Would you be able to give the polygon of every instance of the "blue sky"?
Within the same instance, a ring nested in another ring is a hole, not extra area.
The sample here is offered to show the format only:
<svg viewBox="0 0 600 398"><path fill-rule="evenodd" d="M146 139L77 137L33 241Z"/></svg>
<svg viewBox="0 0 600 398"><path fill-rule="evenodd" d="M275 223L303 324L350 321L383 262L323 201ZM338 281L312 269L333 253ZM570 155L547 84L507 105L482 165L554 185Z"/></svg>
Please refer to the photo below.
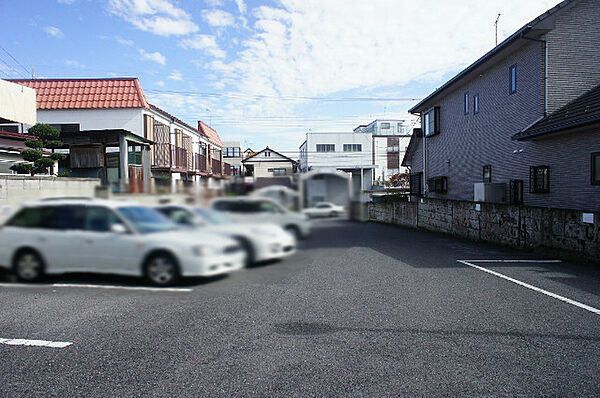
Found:
<svg viewBox="0 0 600 398"><path fill-rule="evenodd" d="M3 38L0 51L0 78L30 77L32 68L38 78L135 76L139 78L150 101L193 125L201 119L218 130L223 140L237 140L254 149L270 146L292 154L302 142L306 131L349 131L376 118L407 118L407 109L494 46L494 22L498 13L502 14L499 24L500 40L557 3L553 0L522 1L518 0L430 0L425 2L400 0L283 0L273 1L217 0L3 0L0 4L0 13L3 17Z"/></svg>

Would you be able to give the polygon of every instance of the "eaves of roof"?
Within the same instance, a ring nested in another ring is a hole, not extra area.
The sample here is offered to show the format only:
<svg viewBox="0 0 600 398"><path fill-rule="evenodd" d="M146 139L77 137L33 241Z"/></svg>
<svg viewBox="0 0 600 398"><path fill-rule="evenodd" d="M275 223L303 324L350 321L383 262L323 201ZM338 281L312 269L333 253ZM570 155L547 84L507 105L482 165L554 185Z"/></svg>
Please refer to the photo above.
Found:
<svg viewBox="0 0 600 398"><path fill-rule="evenodd" d="M511 45L520 38L521 38L537 24L549 17L555 14L555 13L569 4L581 0L565 0L539 16L518 30L506 39L476 61L444 84L414 106L407 112L412 113L418 113L423 110L422 107L432 99L461 79L467 75L476 68L488 61L492 57Z"/></svg>

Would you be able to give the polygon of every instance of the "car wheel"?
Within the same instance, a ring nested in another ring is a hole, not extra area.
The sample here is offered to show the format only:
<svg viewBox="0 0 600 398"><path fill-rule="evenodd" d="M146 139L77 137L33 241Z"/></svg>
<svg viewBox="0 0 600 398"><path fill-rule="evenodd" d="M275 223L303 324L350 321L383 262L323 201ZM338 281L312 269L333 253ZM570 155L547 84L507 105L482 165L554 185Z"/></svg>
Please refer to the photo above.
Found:
<svg viewBox="0 0 600 398"><path fill-rule="evenodd" d="M179 270L176 262L172 256L168 254L164 254L156 254L150 257L146 263L144 270L145 270L145 275L149 282L158 286L165 286L173 284L179 279Z"/></svg>
<svg viewBox="0 0 600 398"><path fill-rule="evenodd" d="M29 282L40 279L44 273L44 264L39 254L32 250L21 250L15 257L13 265L13 269L15 274L19 280Z"/></svg>
<svg viewBox="0 0 600 398"><path fill-rule="evenodd" d="M256 261L254 249L251 243L246 239L239 237L237 239L238 243L239 242L243 249L246 254L245 265L247 267L251 265Z"/></svg>
<svg viewBox="0 0 600 398"><path fill-rule="evenodd" d="M301 237L300 231L298 227L294 225L289 225L284 228L284 229L293 236L297 240L299 240Z"/></svg>

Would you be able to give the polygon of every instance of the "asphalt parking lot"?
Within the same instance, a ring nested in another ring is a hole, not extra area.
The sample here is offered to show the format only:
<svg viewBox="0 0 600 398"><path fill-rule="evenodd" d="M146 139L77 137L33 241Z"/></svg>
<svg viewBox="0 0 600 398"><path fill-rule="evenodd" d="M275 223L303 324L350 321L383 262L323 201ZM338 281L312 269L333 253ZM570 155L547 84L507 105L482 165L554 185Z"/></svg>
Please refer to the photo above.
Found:
<svg viewBox="0 0 600 398"><path fill-rule="evenodd" d="M600 396L600 269L423 232L377 224L363 224L340 220L316 220L313 237L301 243L303 250L285 261L264 264L220 278L187 280L171 289L150 288L135 278L76 275L54 277L33 285L16 284L4 273L0 280L0 396L475 396Z"/></svg>

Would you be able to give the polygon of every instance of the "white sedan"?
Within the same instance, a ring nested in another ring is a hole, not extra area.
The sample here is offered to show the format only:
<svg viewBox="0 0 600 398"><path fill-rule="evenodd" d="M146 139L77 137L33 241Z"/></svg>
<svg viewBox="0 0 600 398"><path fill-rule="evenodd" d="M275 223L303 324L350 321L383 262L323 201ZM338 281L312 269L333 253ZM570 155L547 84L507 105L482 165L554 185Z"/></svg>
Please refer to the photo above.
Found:
<svg viewBox="0 0 600 398"><path fill-rule="evenodd" d="M200 228L202 231L225 235L238 241L246 252L248 265L258 262L288 257L296 252L296 241L294 237L278 225L265 223L261 224L243 223L237 223L222 213L210 209L198 208L176 205L165 205L154 208L178 224L192 228Z"/></svg>
<svg viewBox="0 0 600 398"><path fill-rule="evenodd" d="M312 207L303 209L302 213L310 217L335 217L345 215L345 207L337 205L327 202L321 202Z"/></svg>
<svg viewBox="0 0 600 398"><path fill-rule="evenodd" d="M5 223L0 229L0 265L11 268L19 279L32 282L45 274L55 274L71 272L85 272L144 276L152 283L158 285L172 285L179 277L192 276L207 276L226 273L242 268L245 261L245 253L235 240L219 235L180 230L174 223L153 209L124 202L79 199L42 201L26 205Z"/></svg>

